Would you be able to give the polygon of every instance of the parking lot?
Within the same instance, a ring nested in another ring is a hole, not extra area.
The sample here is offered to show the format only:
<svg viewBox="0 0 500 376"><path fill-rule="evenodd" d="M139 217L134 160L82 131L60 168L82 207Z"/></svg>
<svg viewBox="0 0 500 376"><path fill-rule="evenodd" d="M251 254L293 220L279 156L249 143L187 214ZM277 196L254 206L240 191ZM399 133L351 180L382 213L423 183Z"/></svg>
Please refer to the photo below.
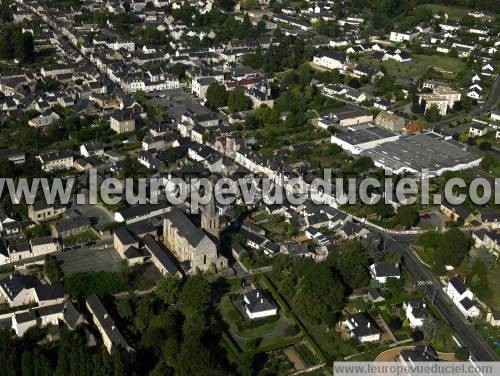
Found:
<svg viewBox="0 0 500 376"><path fill-rule="evenodd" d="M67 275L78 272L97 271L115 272L120 270L122 260L116 251L112 248L104 248L106 249L92 250L73 250L60 253L56 256L58 260L62 262L61 269L65 275Z"/></svg>

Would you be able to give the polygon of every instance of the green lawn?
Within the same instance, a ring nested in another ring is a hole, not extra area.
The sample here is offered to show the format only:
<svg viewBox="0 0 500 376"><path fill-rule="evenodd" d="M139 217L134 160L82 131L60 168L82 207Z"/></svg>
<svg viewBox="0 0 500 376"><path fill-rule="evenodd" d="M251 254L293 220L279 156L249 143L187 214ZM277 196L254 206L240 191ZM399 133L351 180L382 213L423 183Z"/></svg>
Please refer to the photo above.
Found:
<svg viewBox="0 0 500 376"><path fill-rule="evenodd" d="M459 58L447 56L442 54L428 55L422 54L418 55L414 54L416 55L412 55L412 59L421 64L425 67L434 67L436 70L441 71L450 72L456 74L463 72L466 67L465 61Z"/></svg>
<svg viewBox="0 0 500 376"><path fill-rule="evenodd" d="M224 320L230 327L232 332L238 336L248 340L260 338L266 334L274 332L283 319L280 314L278 317L272 317L251 321L243 316L243 315L235 306L238 302L231 299L231 296L226 295L221 299L221 303L219 305L219 310ZM233 294L232 298L237 300L241 298Z"/></svg>
<svg viewBox="0 0 500 376"><path fill-rule="evenodd" d="M418 256L424 263L428 265L432 265L433 264L433 260L434 252L432 249L427 249L427 250L422 247L418 246L414 246L414 248Z"/></svg>
<svg viewBox="0 0 500 376"><path fill-rule="evenodd" d="M417 6L429 9L436 13L439 11L442 11L446 13L451 19L460 20L460 19L468 14L468 10L464 8L434 4L425 4Z"/></svg>
<svg viewBox="0 0 500 376"><path fill-rule="evenodd" d="M492 309L496 310L500 310L500 288L492 288L492 296L490 299L486 299L485 303ZM496 286L494 287L500 286L500 264L498 261L496 265L493 269L489 274L488 278L491 286Z"/></svg>
<svg viewBox="0 0 500 376"><path fill-rule="evenodd" d="M464 61L460 59L441 54L435 54L431 55L423 54L412 54L412 61L407 63L403 63L392 61L386 61L382 63L390 75L408 78L419 78L423 76L429 67L433 67L437 71L441 72L448 78L453 78L467 67Z"/></svg>

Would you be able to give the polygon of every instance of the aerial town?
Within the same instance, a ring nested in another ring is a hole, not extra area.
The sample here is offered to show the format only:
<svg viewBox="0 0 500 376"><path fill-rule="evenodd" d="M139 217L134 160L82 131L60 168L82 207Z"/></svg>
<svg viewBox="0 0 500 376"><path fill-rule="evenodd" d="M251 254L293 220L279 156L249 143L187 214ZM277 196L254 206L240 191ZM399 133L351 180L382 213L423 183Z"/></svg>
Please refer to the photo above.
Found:
<svg viewBox="0 0 500 376"><path fill-rule="evenodd" d="M212 376L333 375L335 362L392 362L404 365L420 362L500 362L500 195L495 184L500 172L500 2L495 0L88 0L0 0L0 376L147 375ZM423 192L400 197L407 181ZM241 189L223 193L219 183L239 184ZM72 184L68 190L48 188L58 182ZM22 181L32 185L41 181L39 189L19 188ZM131 192L115 188L131 183ZM268 200L283 191L283 200ZM49 189L60 196L49 200Z"/></svg>

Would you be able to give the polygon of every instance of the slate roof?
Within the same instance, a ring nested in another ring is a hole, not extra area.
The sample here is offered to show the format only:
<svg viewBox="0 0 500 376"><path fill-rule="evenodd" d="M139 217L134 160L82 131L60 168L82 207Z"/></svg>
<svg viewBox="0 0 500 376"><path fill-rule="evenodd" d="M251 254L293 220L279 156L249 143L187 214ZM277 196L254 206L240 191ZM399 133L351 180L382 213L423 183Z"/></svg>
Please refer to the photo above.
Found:
<svg viewBox="0 0 500 376"><path fill-rule="evenodd" d="M412 307L412 314L415 318L419 319L420 318L425 318L427 314L427 311L426 307L425 302L424 302L420 300L416 300L414 301L410 301L406 302L406 305Z"/></svg>
<svg viewBox="0 0 500 376"><path fill-rule="evenodd" d="M349 316L347 319L351 324L354 328L350 331L358 338L369 336L381 333L377 326L373 323L372 323L370 318L363 312L360 312Z"/></svg>
<svg viewBox="0 0 500 376"><path fill-rule="evenodd" d="M400 352L400 356L406 361L420 362L425 361L436 361L438 357L437 353L432 347L428 346L422 347L418 346L413 349L405 349Z"/></svg>
<svg viewBox="0 0 500 376"><path fill-rule="evenodd" d="M119 228L114 230L114 234L122 244L127 245L133 244L137 243L137 241L130 233L127 229L126 227L121 227Z"/></svg>
<svg viewBox="0 0 500 376"><path fill-rule="evenodd" d="M374 267L375 275L378 277L390 277L399 276L400 274L399 266L398 264L383 262L379 262L374 264L373 263Z"/></svg>
<svg viewBox="0 0 500 376"><path fill-rule="evenodd" d="M164 215L164 218L172 223L172 226L178 230L180 236L187 239L190 244L195 247L207 236L202 229L194 225L186 215L180 209L176 207L172 207L170 211Z"/></svg>
<svg viewBox="0 0 500 376"><path fill-rule="evenodd" d="M255 289L245 294L245 298L250 302L245 305L249 312L256 313L271 310L277 308L275 304L270 299L264 291L260 289Z"/></svg>
<svg viewBox="0 0 500 376"><path fill-rule="evenodd" d="M62 299L64 296L64 291L63 286L59 283L55 283L53 284L42 284L35 287L35 292L40 302L41 301L45 301L57 299Z"/></svg>
<svg viewBox="0 0 500 376"><path fill-rule="evenodd" d="M48 236L44 237L42 237L30 240L32 247L35 246L37 246L49 244L53 244L55 241L52 237Z"/></svg>
<svg viewBox="0 0 500 376"><path fill-rule="evenodd" d="M151 235L147 234L143 238L145 248L152 254L169 273L175 274L180 271L173 256L171 256L168 250L154 239Z"/></svg>
<svg viewBox="0 0 500 376"><path fill-rule="evenodd" d="M56 229L58 233L78 229L89 226L91 225L89 218L85 216L75 216L77 217L72 217L67 219L63 219L58 222L55 226Z"/></svg>
<svg viewBox="0 0 500 376"><path fill-rule="evenodd" d="M455 276L456 277L451 278L449 282L449 283L453 284L452 285L459 294L463 294L467 289L465 285L459 277Z"/></svg>
<svg viewBox="0 0 500 376"><path fill-rule="evenodd" d="M31 277L16 273L14 273L9 276L1 280L0 281L0 287L11 300L15 298L19 293L25 289L29 289L34 287L38 281Z"/></svg>
<svg viewBox="0 0 500 376"><path fill-rule="evenodd" d="M77 326L79 322L81 315L81 313L79 312L71 301L71 300L67 299L64 303L64 319L69 328L73 329L74 330Z"/></svg>
<svg viewBox="0 0 500 376"><path fill-rule="evenodd" d="M114 322L109 315L107 311L95 293L91 295L85 300L92 311L94 315L94 320L98 321L103 330L109 338L114 346L120 348L126 349L130 348L128 344L120 332L116 327Z"/></svg>

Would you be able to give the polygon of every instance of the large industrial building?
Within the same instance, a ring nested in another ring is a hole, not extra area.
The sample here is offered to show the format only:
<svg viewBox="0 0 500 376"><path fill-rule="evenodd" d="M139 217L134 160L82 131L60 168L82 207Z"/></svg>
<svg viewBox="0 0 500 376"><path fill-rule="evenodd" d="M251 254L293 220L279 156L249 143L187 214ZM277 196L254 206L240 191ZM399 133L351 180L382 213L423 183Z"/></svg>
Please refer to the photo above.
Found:
<svg viewBox="0 0 500 376"><path fill-rule="evenodd" d="M384 143L399 140L400 135L384 128L376 127L371 127L367 128L332 135L331 142L338 145L350 153L355 154L359 154L363 151Z"/></svg>
<svg viewBox="0 0 500 376"><path fill-rule="evenodd" d="M422 177L425 177L423 171L428 170L425 176L430 177L438 176L447 171L456 171L478 166L481 161L482 157L472 153L467 150L467 146L456 141L452 140L446 140L440 135L433 133L427 133L399 139L399 140L382 144L365 151L361 154L371 157L377 167L384 168L389 170L396 174L409 173Z"/></svg>

